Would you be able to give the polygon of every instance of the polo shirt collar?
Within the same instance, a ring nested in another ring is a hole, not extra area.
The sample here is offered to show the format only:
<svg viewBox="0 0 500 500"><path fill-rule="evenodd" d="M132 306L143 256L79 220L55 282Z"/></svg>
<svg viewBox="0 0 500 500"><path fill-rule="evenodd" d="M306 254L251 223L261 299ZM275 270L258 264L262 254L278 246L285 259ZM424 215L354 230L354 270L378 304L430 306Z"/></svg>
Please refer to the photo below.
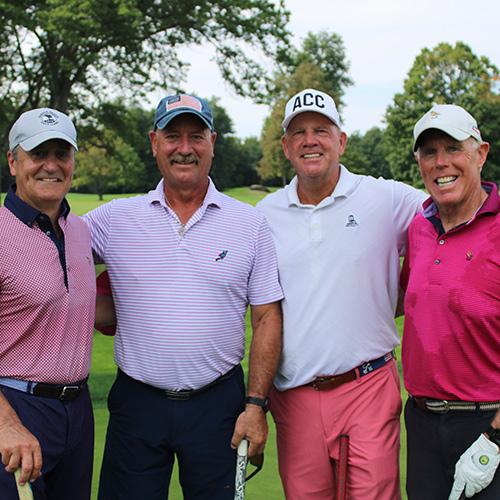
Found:
<svg viewBox="0 0 500 500"><path fill-rule="evenodd" d="M33 224L42 213L42 212L27 203L17 196L16 191L17 187L16 184L12 184L8 192L4 201L4 206L8 209L21 221L28 226L32 228ZM59 217L67 218L70 211L70 207L65 197L61 204L59 215Z"/></svg>
<svg viewBox="0 0 500 500"><path fill-rule="evenodd" d="M216 188L211 178L208 178L209 182L208 188L204 199L202 205L206 207L212 205L220 208L223 204L223 198L222 194ZM164 188L164 179L162 178L154 190L150 191L147 196L150 204L155 203L159 203L166 208L169 206L165 197Z"/></svg>
<svg viewBox="0 0 500 500"><path fill-rule="evenodd" d="M488 182L484 181L480 183L482 187L488 194L488 196L476 214L476 216L487 213L496 214L500 212L500 198L497 185L493 182ZM439 214L437 206L430 196L423 204L423 216L427 219L440 215Z"/></svg>
<svg viewBox="0 0 500 500"><path fill-rule="evenodd" d="M353 192L360 181L360 176L352 173L344 166L341 163L340 168L340 176L332 194L323 199L317 206L319 207L329 205L334 202L335 198L348 197ZM301 203L297 193L298 179L296 175L285 189L286 191L289 206L308 206Z"/></svg>

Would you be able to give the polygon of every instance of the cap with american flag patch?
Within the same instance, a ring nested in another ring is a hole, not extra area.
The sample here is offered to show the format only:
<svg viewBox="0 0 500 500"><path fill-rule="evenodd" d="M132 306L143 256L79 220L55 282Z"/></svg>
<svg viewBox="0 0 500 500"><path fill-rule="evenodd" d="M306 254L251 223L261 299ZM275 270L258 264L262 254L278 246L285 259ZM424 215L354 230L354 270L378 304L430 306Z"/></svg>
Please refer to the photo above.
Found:
<svg viewBox="0 0 500 500"><path fill-rule="evenodd" d="M199 117L207 126L212 132L214 129L212 113L207 101L198 97L186 94L165 96L158 105L155 115L154 124L154 129L164 129L172 119L182 114L187 113L193 114Z"/></svg>

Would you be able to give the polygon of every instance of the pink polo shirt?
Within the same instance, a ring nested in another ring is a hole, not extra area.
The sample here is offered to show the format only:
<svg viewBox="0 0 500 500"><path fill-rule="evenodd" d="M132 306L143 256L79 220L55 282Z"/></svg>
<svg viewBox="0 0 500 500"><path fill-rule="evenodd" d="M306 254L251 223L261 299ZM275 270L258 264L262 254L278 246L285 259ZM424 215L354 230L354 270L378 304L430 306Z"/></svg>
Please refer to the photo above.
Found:
<svg viewBox="0 0 500 500"><path fill-rule="evenodd" d="M492 183L483 183L483 187L489 191L489 196L474 218L469 222L440 235L431 220L437 221L436 207L430 199L424 204L424 212L416 216L409 228L407 254L401 278L402 288L406 289L405 302L405 319L402 352L403 371L405 386L411 395L439 399L483 402L500 400L500 200L496 186Z"/></svg>
<svg viewBox="0 0 500 500"><path fill-rule="evenodd" d="M8 377L31 381L54 383L71 383L84 379L89 373L95 309L95 275L91 252L89 231L81 219L70 213L67 218L59 217L59 225L64 233L66 265L68 284L67 288L56 244L35 224L31 227L23 222L6 207L0 207L0 377Z"/></svg>

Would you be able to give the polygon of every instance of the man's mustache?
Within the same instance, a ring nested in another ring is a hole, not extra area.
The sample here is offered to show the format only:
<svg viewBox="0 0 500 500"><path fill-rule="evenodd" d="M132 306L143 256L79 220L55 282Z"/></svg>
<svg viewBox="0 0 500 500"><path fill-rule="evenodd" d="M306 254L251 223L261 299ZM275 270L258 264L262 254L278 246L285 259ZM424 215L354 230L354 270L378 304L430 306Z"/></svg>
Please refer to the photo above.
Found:
<svg viewBox="0 0 500 500"><path fill-rule="evenodd" d="M193 154L183 155L177 154L171 157L171 163L186 164L193 163L197 163L198 161L197 156Z"/></svg>

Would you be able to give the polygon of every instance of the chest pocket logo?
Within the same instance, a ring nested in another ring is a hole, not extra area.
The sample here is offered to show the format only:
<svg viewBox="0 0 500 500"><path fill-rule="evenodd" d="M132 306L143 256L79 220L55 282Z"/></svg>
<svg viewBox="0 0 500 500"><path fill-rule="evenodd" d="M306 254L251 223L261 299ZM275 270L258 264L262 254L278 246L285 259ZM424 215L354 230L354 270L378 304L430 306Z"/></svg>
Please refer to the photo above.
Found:
<svg viewBox="0 0 500 500"><path fill-rule="evenodd" d="M220 261L224 259L227 255L228 254L228 250L223 250L223 251L219 253L217 258L215 258L215 261Z"/></svg>
<svg viewBox="0 0 500 500"><path fill-rule="evenodd" d="M355 227L359 225L357 221L356 220L354 215L350 214L349 216L348 214L347 223L346 221L345 227Z"/></svg>

